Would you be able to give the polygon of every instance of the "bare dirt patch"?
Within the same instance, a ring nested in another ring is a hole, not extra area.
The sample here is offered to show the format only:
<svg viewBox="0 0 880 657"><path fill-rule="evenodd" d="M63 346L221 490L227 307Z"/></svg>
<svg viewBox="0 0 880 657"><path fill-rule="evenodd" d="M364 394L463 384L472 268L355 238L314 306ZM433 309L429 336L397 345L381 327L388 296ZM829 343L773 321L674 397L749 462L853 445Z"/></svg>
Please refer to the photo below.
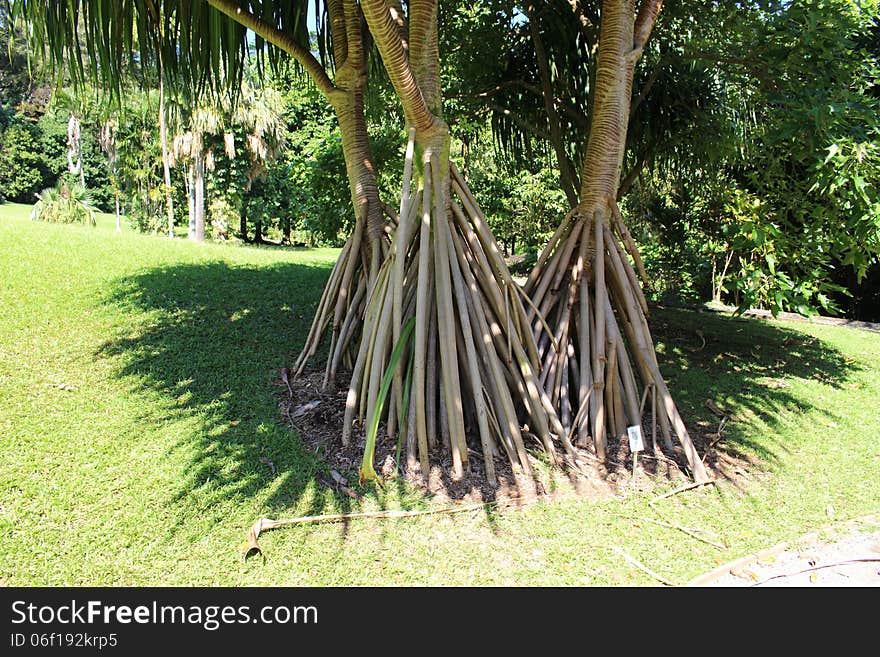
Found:
<svg viewBox="0 0 880 657"><path fill-rule="evenodd" d="M723 565L692 580L690 586L741 587L875 587L880 586L880 513L829 526L793 541L782 543Z"/></svg>

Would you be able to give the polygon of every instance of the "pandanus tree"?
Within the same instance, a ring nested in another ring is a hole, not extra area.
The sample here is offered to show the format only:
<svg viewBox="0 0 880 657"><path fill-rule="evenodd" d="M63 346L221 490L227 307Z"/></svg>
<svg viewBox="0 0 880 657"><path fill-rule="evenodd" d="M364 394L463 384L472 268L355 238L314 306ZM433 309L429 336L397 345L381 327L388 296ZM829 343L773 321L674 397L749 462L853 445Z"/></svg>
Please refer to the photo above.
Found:
<svg viewBox="0 0 880 657"><path fill-rule="evenodd" d="M227 158L246 157L248 162L246 170L247 187L265 171L267 163L275 156L282 140L282 102L278 93L271 89L257 89L244 79L233 103L227 95L205 100L190 108L174 102L176 123L187 126L173 137L170 162L173 166L180 165L184 168L189 214L189 238L199 241L205 240L206 222L206 172L214 170L215 151L210 142L222 137L222 148ZM243 140L244 150L236 148L236 135Z"/></svg>
<svg viewBox="0 0 880 657"><path fill-rule="evenodd" d="M118 147L116 137L116 133L118 124L118 120L115 116L109 115L103 121L100 127L99 136L99 143L107 158L107 164L110 181L113 187L115 204L116 232L121 232L120 190L120 186L118 174Z"/></svg>
<svg viewBox="0 0 880 657"><path fill-rule="evenodd" d="M678 439L696 480L708 478L659 368L648 323L648 307L638 278L647 279L636 245L627 229L617 204L630 110L634 71L661 9L662 0L643 0L637 12L633 0L603 0L590 125L578 200L539 257L525 287L534 304L530 318L534 328L542 362L542 381L566 425L570 424L581 445L592 441L598 456L604 459L608 435L623 436L628 426L641 426L645 402L650 393L654 418L659 424L667 450L673 448L673 435Z"/></svg>
<svg viewBox="0 0 880 657"><path fill-rule="evenodd" d="M385 392L390 390L386 430L406 446L407 462L427 474L432 453L448 450L453 478L461 476L469 462L466 423L476 430L487 480L495 482L495 456L506 456L515 472L532 472L524 441L531 434L553 459L561 448L570 459L575 455L549 399L540 386L538 353L525 310L527 302L509 272L477 202L449 155L449 128L443 117L439 59L438 6L436 0L413 0L404 21L400 7L385 0L362 0L361 8L410 128L399 209L389 251L375 282L364 288L366 311L348 393L343 441L348 441L355 417L370 418L370 429L375 430ZM361 472L362 478L373 478L371 431ZM332 342L339 344L346 334L348 319ZM339 351L337 345L327 373L331 374ZM524 433L521 420L527 419L530 431Z"/></svg>

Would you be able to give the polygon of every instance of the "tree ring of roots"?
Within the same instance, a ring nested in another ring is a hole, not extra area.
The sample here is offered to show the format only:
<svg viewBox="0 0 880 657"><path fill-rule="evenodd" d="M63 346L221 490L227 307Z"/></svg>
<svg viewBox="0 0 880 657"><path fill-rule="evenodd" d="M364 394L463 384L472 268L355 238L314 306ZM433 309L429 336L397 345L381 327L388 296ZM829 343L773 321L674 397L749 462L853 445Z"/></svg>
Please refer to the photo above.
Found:
<svg viewBox="0 0 880 657"><path fill-rule="evenodd" d="M635 477L633 473L633 457L626 439L609 438L605 464L599 462L592 448L575 448L578 470L563 466L551 468L536 439L528 446L534 473L531 477L521 474L515 475L506 459L495 458L497 486L491 485L485 475L476 427L467 426L468 447L474 457L461 480L453 480L449 473L452 457L447 449L431 456L429 477L424 477L419 467L409 468L403 455L399 469L395 459L397 443L386 435L384 421L379 430L374 463L377 471L387 483L402 478L431 498L443 501L486 502L515 505L570 494L590 498L614 496L632 492L650 490L660 483L688 483L687 462L680 448L656 455L646 452L639 454ZM290 383L290 390L281 380L279 406L283 423L295 430L306 448L329 470L335 470L348 480L348 486L357 489L358 474L365 447L365 428L356 422L349 446L344 446L341 440L348 383L348 372L340 372L335 383L323 389L324 370L310 368ZM694 431L692 437L700 454L705 455L705 464L718 478L741 480L751 478L752 463L721 449L707 447L713 442L699 431ZM650 427L651 418L648 412L646 422Z"/></svg>

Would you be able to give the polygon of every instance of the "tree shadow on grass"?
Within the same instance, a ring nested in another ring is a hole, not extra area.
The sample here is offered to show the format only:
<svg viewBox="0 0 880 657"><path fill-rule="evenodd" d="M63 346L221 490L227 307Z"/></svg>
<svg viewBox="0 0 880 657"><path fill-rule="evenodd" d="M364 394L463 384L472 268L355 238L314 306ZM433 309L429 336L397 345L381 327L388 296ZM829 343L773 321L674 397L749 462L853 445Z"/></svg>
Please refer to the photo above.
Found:
<svg viewBox="0 0 880 657"><path fill-rule="evenodd" d="M841 418L830 408L818 408L794 392L798 380L815 382L836 389L844 388L850 375L862 367L847 359L833 346L808 334L766 321L671 309L656 309L650 320L661 368L699 452L707 456L707 464L719 466L718 454L740 457L753 465L772 468L780 464L789 447L780 439L798 414L819 410L830 422ZM719 410L728 415L727 420L717 414Z"/></svg>
<svg viewBox="0 0 880 657"><path fill-rule="evenodd" d="M139 422L165 433L171 426L180 436L167 458L185 463L186 479L170 494L174 511L191 524L194 511L203 517L203 523L218 522L232 499L242 506L257 507L256 513L272 518L291 510L307 515L356 511L360 503L317 483L316 474L330 475L325 466L306 448L295 430L283 425L279 402L285 388L279 379L280 368L290 365L303 344L330 268L287 263L258 267L231 266L220 261L203 264L183 264L152 269L119 281L104 299L131 317L130 327L101 346L100 355L121 361L118 373L147 398ZM396 503L411 507L418 503L417 495L397 493Z"/></svg>
<svg viewBox="0 0 880 657"><path fill-rule="evenodd" d="M169 457L185 464L186 477L170 495L175 514L190 521L194 513L202 518L200 523L177 523L197 532L224 519L230 500L268 518L292 512L313 515L359 511L364 504L315 482L318 472L328 476L327 466L303 443L296 431L283 424L279 403L286 392L278 370L291 364L303 343L330 267L282 263L266 267L243 267L214 262L155 268L117 282L105 299L131 317L130 328L103 344L100 355L120 360L119 376L130 381L133 389L146 393L141 423L172 427L181 434ZM839 352L818 340L773 324L675 311L657 311L651 321L660 352L661 368L699 447L705 449L720 420L705 405L706 398L737 416L725 426L723 448L736 454L754 454L767 463L776 463L785 447L772 432L756 432L755 417L772 429L785 414L812 409L790 391L792 379L819 379L826 385L840 387L853 367ZM426 503L417 490L396 481L385 489L363 488L363 493L380 507L419 508Z"/></svg>

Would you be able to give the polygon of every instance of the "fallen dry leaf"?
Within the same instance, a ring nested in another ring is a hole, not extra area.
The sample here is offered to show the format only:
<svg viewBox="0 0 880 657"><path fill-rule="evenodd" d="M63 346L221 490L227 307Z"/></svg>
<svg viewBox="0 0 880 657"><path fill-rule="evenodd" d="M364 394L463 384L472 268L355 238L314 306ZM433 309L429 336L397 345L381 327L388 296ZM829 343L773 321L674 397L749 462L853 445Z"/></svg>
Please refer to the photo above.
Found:
<svg viewBox="0 0 880 657"><path fill-rule="evenodd" d="M749 579L756 582L760 580L759 576L753 571L747 568L735 568L729 572L734 575L743 579Z"/></svg>
<svg viewBox="0 0 880 657"><path fill-rule="evenodd" d="M276 469L272 461L264 457L259 457L258 460L269 467L272 475L275 475Z"/></svg>
<svg viewBox="0 0 880 657"><path fill-rule="evenodd" d="M291 415L292 418L300 417L314 410L320 404L320 400L316 399L304 404L296 407Z"/></svg>

